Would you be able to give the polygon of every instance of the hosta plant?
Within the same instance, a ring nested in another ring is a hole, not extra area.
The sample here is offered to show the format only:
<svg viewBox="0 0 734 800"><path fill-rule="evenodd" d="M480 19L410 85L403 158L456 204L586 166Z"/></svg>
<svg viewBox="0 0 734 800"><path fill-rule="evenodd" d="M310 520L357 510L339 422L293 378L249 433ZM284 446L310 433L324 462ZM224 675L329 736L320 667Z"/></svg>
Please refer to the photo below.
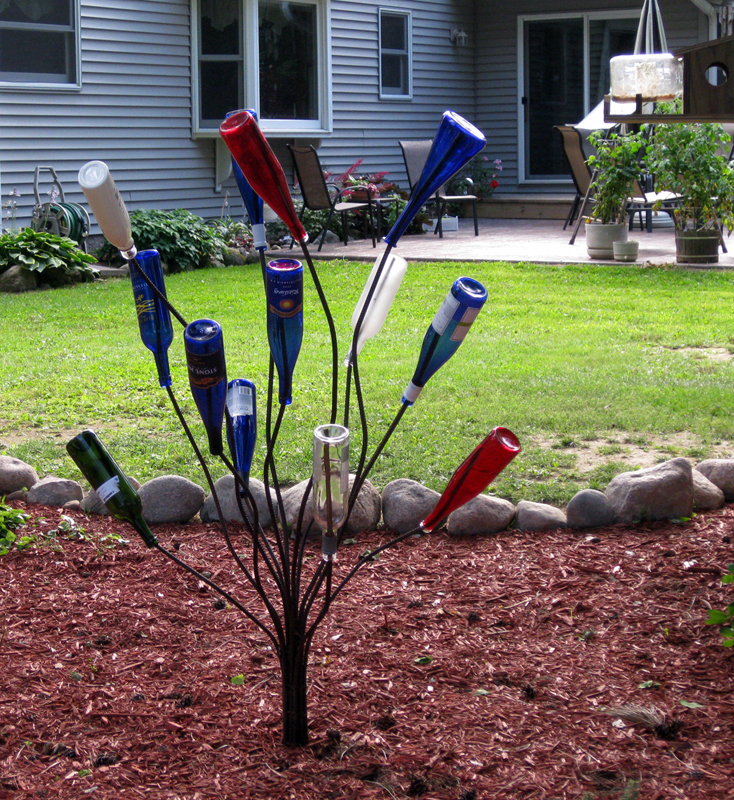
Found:
<svg viewBox="0 0 734 800"><path fill-rule="evenodd" d="M0 273L15 265L38 274L40 282L54 286L79 281L93 281L98 272L90 266L96 261L94 257L83 252L74 240L43 231L35 231L29 228L7 232L0 237Z"/></svg>

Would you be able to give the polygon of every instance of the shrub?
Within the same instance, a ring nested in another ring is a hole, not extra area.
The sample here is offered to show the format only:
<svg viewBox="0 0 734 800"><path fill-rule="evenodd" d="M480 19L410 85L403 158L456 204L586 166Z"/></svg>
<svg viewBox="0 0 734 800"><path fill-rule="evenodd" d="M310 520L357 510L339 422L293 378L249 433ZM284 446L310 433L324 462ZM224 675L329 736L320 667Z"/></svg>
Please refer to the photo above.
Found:
<svg viewBox="0 0 734 800"><path fill-rule="evenodd" d="M238 248L251 249L253 245L253 239L250 227L240 220L234 220L229 217L223 217L219 219L211 220L207 223L217 237L229 247Z"/></svg>
<svg viewBox="0 0 734 800"><path fill-rule="evenodd" d="M166 263L169 272L174 273L207 267L211 258L221 258L225 243L214 229L200 217L188 211L182 209L170 211L142 209L133 211L130 216L133 238L138 250L157 249L162 261ZM117 249L107 241L97 252L97 257L102 261L121 264L122 260Z"/></svg>
<svg viewBox="0 0 734 800"><path fill-rule="evenodd" d="M0 236L0 273L17 264L21 265L24 269L38 273L42 283L54 286L62 285L77 281L93 281L97 273L90 265L95 262L94 256L84 253L72 239L41 231L34 231L30 227L14 231L10 231Z"/></svg>
<svg viewBox="0 0 734 800"><path fill-rule="evenodd" d="M6 505L3 498L0 502L0 555L5 555L10 551L14 544L21 549L30 541L30 537L22 537L18 539L14 531L25 524L30 516L19 510Z"/></svg>
<svg viewBox="0 0 734 800"><path fill-rule="evenodd" d="M725 610L711 609L709 612L709 618L706 620L706 624L713 625L719 625L721 634L724 638L723 644L726 648L734 646L734 604L730 604ZM734 564L729 564L727 574L723 576L722 582L728 584L734 583Z"/></svg>

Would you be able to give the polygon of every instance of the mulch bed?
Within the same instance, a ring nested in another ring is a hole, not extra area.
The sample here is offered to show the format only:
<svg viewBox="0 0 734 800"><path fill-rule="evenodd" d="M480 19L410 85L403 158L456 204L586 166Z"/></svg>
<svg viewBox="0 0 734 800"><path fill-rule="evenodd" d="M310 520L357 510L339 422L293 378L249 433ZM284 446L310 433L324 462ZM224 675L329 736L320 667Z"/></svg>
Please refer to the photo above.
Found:
<svg viewBox="0 0 734 800"><path fill-rule="evenodd" d="M601 800L734 798L734 700L731 693L733 651L723 647L719 630L705 624L708 608L724 608L733 598L720 579L732 558L733 507L680 524L660 523L535 534L512 531L485 538L452 538L441 532L408 540L366 567L339 599L317 635L309 671L311 744L294 750L281 745L279 668L265 637L207 587L156 552L148 550L130 529L114 520L70 513L87 536L74 541L63 534L0 559L0 798L227 800L290 798L305 800L425 797L437 800ZM216 525L157 526L159 540L226 587L242 587ZM378 530L339 552L342 571L364 550L387 540L388 533ZM34 506L25 534L58 528L61 511ZM660 711L656 729L608 711L632 704ZM111 531L130 539L129 546L106 547L100 536Z"/></svg>

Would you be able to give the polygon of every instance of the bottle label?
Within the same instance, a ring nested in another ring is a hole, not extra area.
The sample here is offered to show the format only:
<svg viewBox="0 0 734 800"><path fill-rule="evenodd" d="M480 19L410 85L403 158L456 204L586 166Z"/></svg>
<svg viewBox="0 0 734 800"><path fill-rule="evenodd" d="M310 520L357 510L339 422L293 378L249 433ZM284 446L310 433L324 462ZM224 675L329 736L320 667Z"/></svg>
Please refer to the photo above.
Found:
<svg viewBox="0 0 734 800"><path fill-rule="evenodd" d="M187 360L190 382L193 387L201 389L206 389L210 388L226 378L226 370L223 349L219 349L214 352L202 355L194 354L187 351Z"/></svg>
<svg viewBox="0 0 734 800"><path fill-rule="evenodd" d="M434 329L439 335L443 334L447 326L453 317L461 302L450 292L449 292L443 302L436 314L431 324Z"/></svg>
<svg viewBox="0 0 734 800"><path fill-rule="evenodd" d="M120 491L119 484L119 476L115 475L96 488L97 493L102 502L106 504L108 500Z"/></svg>
<svg viewBox="0 0 734 800"><path fill-rule="evenodd" d="M293 317L302 312L303 304L303 276L301 271L291 276L279 274L276 280L268 275L267 292L268 312L283 318Z"/></svg>
<svg viewBox="0 0 734 800"><path fill-rule="evenodd" d="M227 396L227 408L231 417L252 415L254 411L253 406L253 393L251 387L242 385L236 385L229 389Z"/></svg>
<svg viewBox="0 0 734 800"><path fill-rule="evenodd" d="M469 330L469 329L481 310L480 308L474 308L468 307L459 320L455 329L450 337L451 341L462 342Z"/></svg>

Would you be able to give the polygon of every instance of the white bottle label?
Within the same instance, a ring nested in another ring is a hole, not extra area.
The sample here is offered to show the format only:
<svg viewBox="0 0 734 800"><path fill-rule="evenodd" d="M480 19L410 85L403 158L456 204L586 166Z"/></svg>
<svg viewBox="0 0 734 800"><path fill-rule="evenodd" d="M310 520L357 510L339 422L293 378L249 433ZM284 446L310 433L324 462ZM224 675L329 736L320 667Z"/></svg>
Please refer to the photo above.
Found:
<svg viewBox="0 0 734 800"><path fill-rule="evenodd" d="M435 331L440 335L444 332L447 326L460 304L460 301L450 292L449 292L435 316L431 324Z"/></svg>
<svg viewBox="0 0 734 800"><path fill-rule="evenodd" d="M250 415L253 413L253 404L252 391L251 387L247 386L236 385L229 390L227 396L227 407L231 417Z"/></svg>
<svg viewBox="0 0 734 800"><path fill-rule="evenodd" d="M472 307L466 309L466 310L451 336L451 340L454 341L462 342L469 330L472 324L477 317L481 309L479 308L470 308Z"/></svg>
<svg viewBox="0 0 734 800"><path fill-rule="evenodd" d="M114 476L96 488L96 491L102 502L106 504L107 500L119 492L119 476Z"/></svg>

